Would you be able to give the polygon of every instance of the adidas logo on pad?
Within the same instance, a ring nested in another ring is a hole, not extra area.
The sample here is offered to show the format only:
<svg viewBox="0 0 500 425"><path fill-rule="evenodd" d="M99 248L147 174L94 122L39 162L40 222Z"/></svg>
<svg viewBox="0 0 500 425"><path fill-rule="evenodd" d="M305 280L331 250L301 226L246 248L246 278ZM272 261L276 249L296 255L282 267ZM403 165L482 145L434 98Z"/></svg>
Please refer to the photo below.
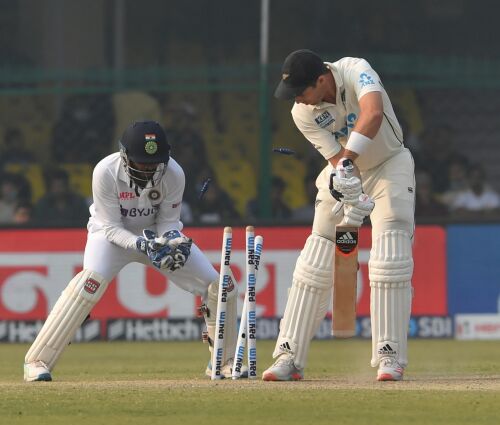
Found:
<svg viewBox="0 0 500 425"><path fill-rule="evenodd" d="M385 345L378 350L378 354L383 355L397 355L397 352L388 344Z"/></svg>
<svg viewBox="0 0 500 425"><path fill-rule="evenodd" d="M293 354L293 352L288 342L289 341L286 341L279 346L279 350L282 352L290 354Z"/></svg>

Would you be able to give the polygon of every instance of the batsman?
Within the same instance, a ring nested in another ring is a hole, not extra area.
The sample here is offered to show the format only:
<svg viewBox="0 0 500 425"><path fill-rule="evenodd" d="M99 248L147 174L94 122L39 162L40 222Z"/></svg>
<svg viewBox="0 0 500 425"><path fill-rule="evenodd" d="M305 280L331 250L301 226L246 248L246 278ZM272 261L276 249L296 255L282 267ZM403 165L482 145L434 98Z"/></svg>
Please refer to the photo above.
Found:
<svg viewBox="0 0 500 425"><path fill-rule="evenodd" d="M132 262L140 263L157 269L179 287L202 298L209 343L214 340L215 333L219 275L207 258L191 239L182 233L183 225L179 218L186 177L181 167L170 155L170 148L163 128L155 121L139 121L131 124L125 131L119 142L120 151L107 156L95 166L92 182L93 202L90 208L87 242L84 255L83 270L74 277L60 296L31 347L25 357L24 372L25 381L51 381L53 369L77 330L107 289L108 285L123 267ZM221 375L230 377L237 336L236 328L228 327L224 343L224 352L228 353L222 361ZM233 284L228 292L227 319L229 323L236 323L237 286ZM211 376L211 363L204 373ZM241 376L248 373L247 368Z"/></svg>
<svg viewBox="0 0 500 425"><path fill-rule="evenodd" d="M412 243L414 228L414 211L415 191L414 164L410 151L404 146L402 130L380 78L367 61L360 58L345 57L333 63L325 62L315 53L309 50L296 50L284 60L280 82L275 91L275 98L295 101L291 113L296 126L328 162L317 178L316 185L318 190L312 231L296 263L293 279L273 356L276 360L263 374L264 381L303 380L310 343L324 317L329 306L332 287L332 269L336 224L360 227L365 217L370 216L372 228L372 244L369 263L371 325L372 335L371 366L377 368L377 380L382 381L397 381L403 379L404 370L408 363L407 332L410 317L412 293L411 281L413 270ZM354 174L346 173L344 167L354 161Z"/></svg>

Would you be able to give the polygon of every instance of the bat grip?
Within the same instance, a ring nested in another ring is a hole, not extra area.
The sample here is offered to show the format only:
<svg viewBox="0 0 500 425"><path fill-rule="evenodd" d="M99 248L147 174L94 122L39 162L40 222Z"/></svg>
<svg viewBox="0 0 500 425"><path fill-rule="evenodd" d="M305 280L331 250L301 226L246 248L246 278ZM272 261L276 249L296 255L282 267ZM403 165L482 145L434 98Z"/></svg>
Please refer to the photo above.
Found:
<svg viewBox="0 0 500 425"><path fill-rule="evenodd" d="M339 176L339 177L344 178L349 178L353 176L354 174L354 164L352 160L348 158L344 158L343 160L342 158L342 167L338 170Z"/></svg>

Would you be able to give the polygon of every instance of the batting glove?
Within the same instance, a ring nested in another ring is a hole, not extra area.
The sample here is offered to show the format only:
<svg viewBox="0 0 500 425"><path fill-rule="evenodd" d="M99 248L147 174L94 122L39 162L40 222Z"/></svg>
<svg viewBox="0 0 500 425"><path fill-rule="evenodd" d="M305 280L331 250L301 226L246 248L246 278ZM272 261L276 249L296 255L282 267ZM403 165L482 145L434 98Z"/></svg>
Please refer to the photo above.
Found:
<svg viewBox="0 0 500 425"><path fill-rule="evenodd" d="M359 201L359 197L362 193L361 181L358 177L354 176L348 178L342 177L332 172L330 179L330 192L335 199L341 201L345 204L354 205Z"/></svg>
<svg viewBox="0 0 500 425"><path fill-rule="evenodd" d="M358 203L354 205L346 204L344 206L344 213L343 224L357 227L361 227L365 218L370 215L375 205L373 200L366 194L362 193L358 199Z"/></svg>

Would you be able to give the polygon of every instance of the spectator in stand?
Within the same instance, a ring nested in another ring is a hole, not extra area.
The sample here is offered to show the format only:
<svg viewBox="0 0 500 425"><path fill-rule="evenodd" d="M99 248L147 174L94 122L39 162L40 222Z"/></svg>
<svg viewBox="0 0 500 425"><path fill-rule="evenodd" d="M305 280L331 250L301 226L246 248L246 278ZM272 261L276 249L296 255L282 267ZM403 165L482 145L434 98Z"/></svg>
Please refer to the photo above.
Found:
<svg viewBox="0 0 500 425"><path fill-rule="evenodd" d="M185 169L196 171L186 175L186 186L185 197L188 203L193 203L196 199L196 188L197 179L200 174L195 172L204 169L207 165L206 159L207 155L203 138L198 128L198 118L195 108L190 104L186 102L168 111L167 115L172 117L170 126L166 130L168 139L171 140L172 150L178 163Z"/></svg>
<svg viewBox="0 0 500 425"><path fill-rule="evenodd" d="M448 190L443 193L439 196L441 202L445 205L452 205L457 195L461 192L468 189L468 185L467 174L469 166L468 160L461 158L455 158L451 160L448 169L448 175L449 185Z"/></svg>
<svg viewBox="0 0 500 425"><path fill-rule="evenodd" d="M13 224L20 225L20 226L24 225L28 225L32 223L33 213L33 206L30 202L26 201L20 201L16 206L14 211L13 220Z"/></svg>
<svg viewBox="0 0 500 425"><path fill-rule="evenodd" d="M197 202L193 208L193 214L195 221L206 224L225 224L227 221L236 220L240 218L238 213L235 208L232 200L229 196L218 184L216 177L212 175L210 184L202 199Z"/></svg>
<svg viewBox="0 0 500 425"><path fill-rule="evenodd" d="M291 218L292 213L290 208L286 203L283 196L286 188L286 184L284 180L277 176L273 176L271 182L271 214L272 218L277 219L287 219Z"/></svg>
<svg viewBox="0 0 500 425"><path fill-rule="evenodd" d="M458 193L451 205L451 211L453 216L459 218L486 218L500 215L500 195L487 184L486 179L486 173L483 167L477 164L474 164L469 167L467 175L468 181L468 188Z"/></svg>
<svg viewBox="0 0 500 425"><path fill-rule="evenodd" d="M285 180L278 176L273 176L271 180L270 196L271 208L271 219L290 219L292 216L292 212L286 203L283 197L286 186ZM260 217L259 210L259 199L253 199L248 202L246 210L246 218L253 220Z"/></svg>
<svg viewBox="0 0 500 425"><path fill-rule="evenodd" d="M421 138L421 146L415 157L416 168L425 170L430 174L433 184L434 192L441 194L448 190L450 186L449 177L449 168L451 163L456 160L466 161L466 157L457 152L453 144L453 133L451 127L444 125L440 125L426 129Z"/></svg>
<svg viewBox="0 0 500 425"><path fill-rule="evenodd" d="M421 170L416 170L416 193L415 214L416 218L442 218L448 216L448 210L446 206L440 202L439 202L434 193L432 185L432 179L428 172Z"/></svg>
<svg viewBox="0 0 500 425"><path fill-rule="evenodd" d="M10 224L14 223L14 217L16 206L19 202L28 201L31 197L31 189L29 183L24 176L10 173L3 173L0 177L0 224Z"/></svg>
<svg viewBox="0 0 500 425"><path fill-rule="evenodd" d="M318 191L316 185L316 179L317 173L311 173L306 176L305 188L307 197L308 198L306 204L300 207L296 208L292 211L292 219L296 222L300 222L305 224L309 224L313 222L315 210L315 202L316 196Z"/></svg>
<svg viewBox="0 0 500 425"><path fill-rule="evenodd" d="M70 186L68 173L64 170L55 168L45 174L46 194L36 203L34 218L39 225L49 226L84 227L88 221L89 215L89 210L85 198L73 191Z"/></svg>
<svg viewBox="0 0 500 425"><path fill-rule="evenodd" d="M65 99L61 116L54 127L52 146L52 157L60 163L90 163L95 165L101 158L109 153L107 141L113 139L114 126L115 120L114 111L110 97L106 95L74 95Z"/></svg>
<svg viewBox="0 0 500 425"><path fill-rule="evenodd" d="M0 165L2 169L8 164L28 164L34 162L34 155L25 148L25 139L24 135L20 129L13 127L9 127L4 131L3 140L3 147L0 152Z"/></svg>

